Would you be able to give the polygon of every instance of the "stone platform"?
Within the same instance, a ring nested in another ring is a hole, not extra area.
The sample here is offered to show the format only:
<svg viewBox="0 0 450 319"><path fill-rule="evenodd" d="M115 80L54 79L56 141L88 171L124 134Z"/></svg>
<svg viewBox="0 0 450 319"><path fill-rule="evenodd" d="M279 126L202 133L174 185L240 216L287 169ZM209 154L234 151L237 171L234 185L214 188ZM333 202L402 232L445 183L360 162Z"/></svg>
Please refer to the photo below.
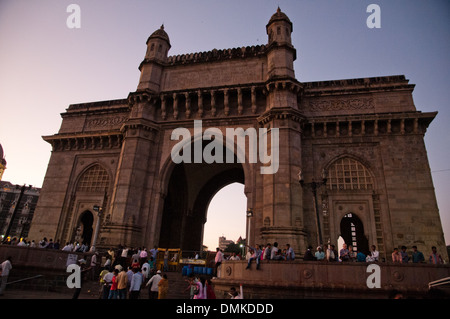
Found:
<svg viewBox="0 0 450 319"><path fill-rule="evenodd" d="M389 298L391 292L395 290L401 291L404 297L415 298L427 298L435 296L436 291L440 297L445 293L449 297L448 290L431 291L428 286L430 282L450 276L450 265L377 263L379 276L379 288L369 288L367 282L373 283L375 274L369 267L371 263L350 262L346 263L338 262L334 263L314 261L265 261L261 262L260 270L256 270L256 264L252 264L250 269L245 269L248 261L225 261L221 266L219 278L213 280L218 298L228 298L228 292L232 286L239 290L239 284L243 285L244 299L311 298L343 298L366 299L382 299Z"/></svg>
<svg viewBox="0 0 450 319"><path fill-rule="evenodd" d="M254 262L249 270L245 269L248 261L224 261L219 269L219 276L213 280L214 288L218 299L230 299L228 293L231 287L239 288L239 284L243 285L245 299L265 299L342 298L365 299L383 299L388 298L393 290L399 290L405 297L416 298L444 297L450 298L449 291L444 289L430 291L428 283L450 276L450 265L377 263L379 278L379 288L369 288L367 283L374 283L375 271L369 268L372 263L330 263L324 262L295 260L297 261L262 261L260 270L256 270ZM10 275L9 281L39 275L43 276L25 283L23 288L29 290L43 290L48 293L61 294L64 299L73 293L66 286L65 281L68 275L66 271L68 259L75 257L86 259L89 265L90 253L69 253L57 250L0 245L0 263L11 255L13 268ZM181 299L188 298L185 279L180 272L173 272L168 274L171 286L169 299ZM96 298L96 286L85 286L86 294L83 298ZM14 290L20 289L20 284L14 284ZM144 291L142 298L148 297Z"/></svg>

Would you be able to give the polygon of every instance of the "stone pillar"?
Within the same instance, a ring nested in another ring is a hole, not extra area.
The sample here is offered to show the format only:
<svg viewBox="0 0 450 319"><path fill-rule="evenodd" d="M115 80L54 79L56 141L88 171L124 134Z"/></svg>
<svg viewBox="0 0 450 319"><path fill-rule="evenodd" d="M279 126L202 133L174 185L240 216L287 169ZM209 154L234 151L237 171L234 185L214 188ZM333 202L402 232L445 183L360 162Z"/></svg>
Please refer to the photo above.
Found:
<svg viewBox="0 0 450 319"><path fill-rule="evenodd" d="M302 118L300 114L294 109L285 109L269 110L259 118L260 123L266 127L270 127L269 135L273 134L273 129L278 129L279 135L279 139L273 142L278 144L279 162L279 166L278 171L274 174L270 174L262 175L262 198L263 202L261 224L259 226L261 239L264 243L271 242L269 243L278 242L280 248L284 248L286 244L290 244L293 248L296 254L303 254L306 248L306 233L303 227L303 217L302 190L298 180L298 174L301 164L301 129L300 122ZM268 148L272 147L270 137L268 139Z"/></svg>
<svg viewBox="0 0 450 319"><path fill-rule="evenodd" d="M150 198L152 190L151 188L154 177L157 160L155 154L157 145L155 141L159 130L157 125L152 121L140 116L135 117L130 117L123 125L122 130L124 138L115 179L114 188L109 212L111 223L105 226L102 235L107 238L107 242L115 245L120 244L131 246L138 246L142 244L145 228L148 222L148 211L145 206L145 199ZM149 98L135 101L133 108L150 108L154 107Z"/></svg>
<svg viewBox="0 0 450 319"><path fill-rule="evenodd" d="M215 95L215 91L213 90L210 91L211 99L211 114L214 118L216 116L216 112Z"/></svg>
<svg viewBox="0 0 450 319"><path fill-rule="evenodd" d="M190 97L188 92L186 92L185 95L185 102L186 112L185 114L186 118L190 118L191 112L191 102Z"/></svg>
<svg viewBox="0 0 450 319"><path fill-rule="evenodd" d="M178 106L178 97L176 93L173 93L173 117L174 119L178 119L178 113L179 115Z"/></svg>
<svg viewBox="0 0 450 319"><path fill-rule="evenodd" d="M224 112L225 116L228 116L229 114L229 93L228 89L225 89L224 92Z"/></svg>
<svg viewBox="0 0 450 319"><path fill-rule="evenodd" d="M199 89L197 93L198 95L198 114L200 118L203 117L203 100L202 91L200 90Z"/></svg>
<svg viewBox="0 0 450 319"><path fill-rule="evenodd" d="M237 91L238 97L238 115L242 115L243 111L242 96L242 89L240 88L239 87Z"/></svg>
<svg viewBox="0 0 450 319"><path fill-rule="evenodd" d="M161 96L161 117L164 121L165 120L167 119L166 104L166 97L163 93Z"/></svg>
<svg viewBox="0 0 450 319"><path fill-rule="evenodd" d="M256 100L256 90L255 86L252 86L251 89L251 109L253 114L255 114L257 109Z"/></svg>

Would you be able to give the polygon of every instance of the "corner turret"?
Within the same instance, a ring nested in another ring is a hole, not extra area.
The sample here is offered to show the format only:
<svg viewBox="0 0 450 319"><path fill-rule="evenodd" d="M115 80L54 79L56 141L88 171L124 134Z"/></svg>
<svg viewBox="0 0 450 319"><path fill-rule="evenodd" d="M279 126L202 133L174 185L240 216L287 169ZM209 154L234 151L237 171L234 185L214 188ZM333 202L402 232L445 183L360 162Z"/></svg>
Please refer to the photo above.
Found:
<svg viewBox="0 0 450 319"><path fill-rule="evenodd" d="M293 64L296 58L296 51L291 42L291 35L293 28L292 22L289 19L286 14L281 11L278 6L277 12L273 14L266 26L266 31L268 35L268 79L277 78L295 78Z"/></svg>
<svg viewBox="0 0 450 319"><path fill-rule="evenodd" d="M139 66L141 73L138 90L148 90L156 92L159 92L160 88L160 81L163 68L163 64L167 62L168 52L171 47L169 36L164 29L164 24L159 29L152 33L146 42L147 48L146 54L144 59Z"/></svg>

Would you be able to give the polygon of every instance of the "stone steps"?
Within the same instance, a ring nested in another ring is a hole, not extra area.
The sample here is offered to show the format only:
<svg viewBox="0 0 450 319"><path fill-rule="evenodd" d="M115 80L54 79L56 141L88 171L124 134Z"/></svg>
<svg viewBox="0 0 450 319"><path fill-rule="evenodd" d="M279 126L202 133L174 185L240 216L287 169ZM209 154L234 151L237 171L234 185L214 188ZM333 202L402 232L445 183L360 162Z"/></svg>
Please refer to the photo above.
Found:
<svg viewBox="0 0 450 319"><path fill-rule="evenodd" d="M33 293L41 291L42 293L49 292L55 292L69 295L73 294L73 290L67 287L66 281L69 273L61 272L51 272L47 273L32 271L28 269L15 269L14 273L9 276L7 290L25 291L33 291ZM186 290L188 286L187 281L188 277L182 275L181 271L170 271L165 273L168 276L169 284L167 299L190 299L190 291ZM97 280L83 280L82 285L82 293L79 298L85 298L94 299L99 297L100 286ZM148 287L144 287L141 291L141 299L148 299Z"/></svg>

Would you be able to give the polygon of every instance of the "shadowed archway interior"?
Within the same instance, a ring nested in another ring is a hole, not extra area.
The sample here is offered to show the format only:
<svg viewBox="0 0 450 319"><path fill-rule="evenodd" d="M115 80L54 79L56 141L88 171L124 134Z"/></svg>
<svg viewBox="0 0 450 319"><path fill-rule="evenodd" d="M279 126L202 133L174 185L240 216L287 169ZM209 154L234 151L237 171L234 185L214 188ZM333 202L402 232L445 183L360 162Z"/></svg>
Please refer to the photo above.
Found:
<svg viewBox="0 0 450 319"><path fill-rule="evenodd" d="M367 238L364 234L364 227L362 222L355 213L347 213L342 219L340 225L341 235L343 238L345 243L349 246L351 245L353 249L357 249L365 254L369 254L369 247Z"/></svg>
<svg viewBox="0 0 450 319"><path fill-rule="evenodd" d="M208 207L211 200L218 191L229 184L236 182L245 184L245 180L244 171L242 166L235 157L234 163L181 163L175 165L171 175L165 200L161 228L159 243L159 247L174 248L180 248L183 250L201 250L203 238L203 233Z"/></svg>

